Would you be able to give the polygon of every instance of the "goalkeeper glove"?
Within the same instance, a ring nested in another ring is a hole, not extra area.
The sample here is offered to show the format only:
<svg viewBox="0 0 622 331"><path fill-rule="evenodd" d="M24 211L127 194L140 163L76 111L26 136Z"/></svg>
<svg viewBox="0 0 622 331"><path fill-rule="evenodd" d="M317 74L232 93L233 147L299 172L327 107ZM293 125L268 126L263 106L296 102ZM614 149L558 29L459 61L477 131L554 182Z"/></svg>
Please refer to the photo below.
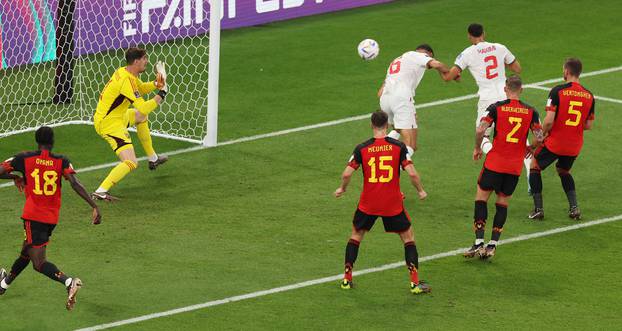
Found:
<svg viewBox="0 0 622 331"><path fill-rule="evenodd" d="M156 80L155 84L157 88L166 92L168 91L168 88L166 84L166 73L165 66L164 62L160 61L157 61L155 68L156 68Z"/></svg>

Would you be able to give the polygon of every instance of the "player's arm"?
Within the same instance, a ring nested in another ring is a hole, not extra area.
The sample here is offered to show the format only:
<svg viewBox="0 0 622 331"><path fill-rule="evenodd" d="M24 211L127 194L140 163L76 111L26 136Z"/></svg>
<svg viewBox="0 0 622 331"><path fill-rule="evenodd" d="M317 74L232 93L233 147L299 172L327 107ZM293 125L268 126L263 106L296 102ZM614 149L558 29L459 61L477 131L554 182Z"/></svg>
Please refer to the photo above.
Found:
<svg viewBox="0 0 622 331"><path fill-rule="evenodd" d="M130 82L128 78L122 85L120 93L132 102L132 103L137 110L144 115L148 115L152 111L156 109L158 105L162 103L167 92L161 90L151 99L147 101L136 91L132 88L132 84Z"/></svg>
<svg viewBox="0 0 622 331"><path fill-rule="evenodd" d="M546 137L549 133L553 126L555 119L555 113L556 112L547 110L545 118L542 125L543 135Z"/></svg>
<svg viewBox="0 0 622 331"><path fill-rule="evenodd" d="M377 93L378 98L380 98L382 96L385 85L385 84L384 80L383 82Z"/></svg>
<svg viewBox="0 0 622 331"><path fill-rule="evenodd" d="M426 198L427 197L427 193L424 189L421 180L420 176L412 163L411 163L404 167L404 169L408 174L410 178L412 184L416 189L418 192L419 199L422 200Z"/></svg>
<svg viewBox="0 0 622 331"><path fill-rule="evenodd" d="M427 64L427 68L430 69L436 69L439 73L440 77L445 81L449 81L453 79L449 78L448 74L450 70L445 64L435 59L431 59Z"/></svg>
<svg viewBox="0 0 622 331"><path fill-rule="evenodd" d="M584 125L584 130L591 130L592 128L593 123L594 119L594 114L595 100L596 99L592 98L592 104L589 113L588 112L588 117Z"/></svg>
<svg viewBox="0 0 622 331"><path fill-rule="evenodd" d="M25 186L23 177L19 175L11 173L15 170L21 171L23 167L18 164L23 164L23 158L17 156L0 163L0 179L13 180L15 185L19 191L19 192L23 192Z"/></svg>
<svg viewBox="0 0 622 331"><path fill-rule="evenodd" d="M534 153L542 144L544 140L544 133L539 118L539 113L534 110L531 123L530 125L530 129L535 139L532 140L532 144L527 146L526 158L531 157Z"/></svg>
<svg viewBox="0 0 622 331"><path fill-rule="evenodd" d="M461 76L462 69L459 67L455 65L454 64L444 76L442 76L443 80L448 81L454 80L459 81Z"/></svg>
<svg viewBox="0 0 622 331"><path fill-rule="evenodd" d="M73 190L85 201L86 201L93 210L92 215L92 224L101 224L101 214L99 209L95 202L91 198L87 192L85 188L79 181L75 175L75 173L65 173L65 177L70 183Z"/></svg>
<svg viewBox="0 0 622 331"><path fill-rule="evenodd" d="M342 180L341 184L336 190L334 193L335 197L339 198L340 197L345 193L349 184L351 180L352 174L357 170L349 165L347 165L342 174L341 179Z"/></svg>
<svg viewBox="0 0 622 331"><path fill-rule="evenodd" d="M514 61L506 65L511 71L517 74L519 74L522 72L522 68L519 61L516 58Z"/></svg>
<svg viewBox="0 0 622 331"><path fill-rule="evenodd" d="M153 91L157 88L157 80L147 82L143 82L139 80L138 87L138 89L141 94L145 94L149 93Z"/></svg>

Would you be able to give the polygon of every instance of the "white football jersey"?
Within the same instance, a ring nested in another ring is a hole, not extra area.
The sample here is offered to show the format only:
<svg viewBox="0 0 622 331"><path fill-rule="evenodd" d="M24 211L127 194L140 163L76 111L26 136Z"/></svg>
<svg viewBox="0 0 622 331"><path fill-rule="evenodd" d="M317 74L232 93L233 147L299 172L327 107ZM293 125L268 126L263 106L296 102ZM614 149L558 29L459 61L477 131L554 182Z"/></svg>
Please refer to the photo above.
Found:
<svg viewBox="0 0 622 331"><path fill-rule="evenodd" d="M505 68L505 64L510 64L515 61L515 56L504 45L496 43L490 43L484 41L466 48L455 60L455 65L464 70L468 68L475 80L479 88L478 94L481 100L500 100L507 99L504 90L506 77Z"/></svg>
<svg viewBox="0 0 622 331"><path fill-rule="evenodd" d="M394 95L414 100L415 91L424 75L427 68L427 64L434 59L423 53L413 51L409 51L394 60L387 70L387 74L385 80L385 84L383 93L389 95Z"/></svg>

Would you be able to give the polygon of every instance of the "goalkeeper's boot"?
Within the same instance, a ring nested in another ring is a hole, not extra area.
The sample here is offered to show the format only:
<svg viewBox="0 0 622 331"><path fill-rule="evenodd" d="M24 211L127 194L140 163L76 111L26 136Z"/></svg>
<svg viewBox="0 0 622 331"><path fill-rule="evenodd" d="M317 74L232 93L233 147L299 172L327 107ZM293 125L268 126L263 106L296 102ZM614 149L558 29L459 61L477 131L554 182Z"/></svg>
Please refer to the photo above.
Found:
<svg viewBox="0 0 622 331"><path fill-rule="evenodd" d="M422 281L421 281L417 284L416 284L412 282L410 284L410 292L415 295L427 293L431 292L431 287Z"/></svg>
<svg viewBox="0 0 622 331"><path fill-rule="evenodd" d="M574 220L581 220L581 212L578 206L573 206L569 208L568 217Z"/></svg>
<svg viewBox="0 0 622 331"><path fill-rule="evenodd" d="M7 276L8 275L5 269L4 268L0 268L0 282L4 280ZM3 295L6 291L8 289L4 289L1 285L0 288L0 295Z"/></svg>
<svg viewBox="0 0 622 331"><path fill-rule="evenodd" d="M66 309L68 310L72 310L73 309L76 302L76 300L77 292L81 289L82 285L82 281L78 278L72 278L71 284L67 287L68 297L66 305Z"/></svg>
<svg viewBox="0 0 622 331"><path fill-rule="evenodd" d="M149 169L152 170L156 170L157 167L167 162L168 160L168 156L164 155L159 155L156 161L149 161Z"/></svg>
<svg viewBox="0 0 622 331"><path fill-rule="evenodd" d="M490 259L494 257L496 252L496 245L494 245L488 244L484 250L480 253L480 258L483 259Z"/></svg>
<svg viewBox="0 0 622 331"><path fill-rule="evenodd" d="M535 208L528 216L529 219L536 220L543 220L544 218L544 213L543 209L539 208Z"/></svg>
<svg viewBox="0 0 622 331"><path fill-rule="evenodd" d="M111 195L107 192L94 192L91 194L91 198L94 200L101 200L110 202L114 201L119 200L118 198Z"/></svg>
<svg viewBox="0 0 622 331"><path fill-rule="evenodd" d="M464 257L467 258L472 258L476 256L480 256L483 254L484 248L484 243L479 243L481 244L475 244L469 249L465 252L463 254Z"/></svg>
<svg viewBox="0 0 622 331"><path fill-rule="evenodd" d="M344 278L341 283L340 285L342 289L347 290L354 288L352 280L347 280L349 279Z"/></svg>

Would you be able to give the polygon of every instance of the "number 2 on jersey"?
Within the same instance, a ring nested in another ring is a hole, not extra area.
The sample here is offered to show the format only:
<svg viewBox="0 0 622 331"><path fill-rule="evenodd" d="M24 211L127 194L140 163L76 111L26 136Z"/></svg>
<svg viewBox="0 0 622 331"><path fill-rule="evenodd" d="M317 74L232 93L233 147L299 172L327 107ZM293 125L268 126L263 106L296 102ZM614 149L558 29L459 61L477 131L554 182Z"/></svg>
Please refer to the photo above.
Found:
<svg viewBox="0 0 622 331"><path fill-rule="evenodd" d="M56 171L50 170L43 172L42 178L44 182L42 190L41 184L40 169L35 169L30 175L34 180L34 186L33 193L36 195L43 195L50 196L55 194L57 189L57 183L58 175Z"/></svg>
<svg viewBox="0 0 622 331"><path fill-rule="evenodd" d="M522 118L514 117L509 117L509 122L514 125L514 126L510 133L508 133L506 137L506 141L512 143L517 143L519 142L519 138L513 136L520 128L522 124Z"/></svg>
<svg viewBox="0 0 622 331"><path fill-rule="evenodd" d="M485 58L484 59L485 63L489 65L486 66L486 78L489 79L493 79L499 76L497 72L493 73L490 72L498 67L498 62L496 57L491 55ZM487 63L492 62L489 64Z"/></svg>
<svg viewBox="0 0 622 331"><path fill-rule="evenodd" d="M385 183L391 181L393 178L393 167L389 164L385 164L385 161L391 162L393 158L392 156L380 156L379 159L378 170L384 170L388 171L387 178L383 175L376 177L377 173L376 164L376 159L377 158L373 157L367 162L370 167L371 174L368 180L371 183Z"/></svg>
<svg viewBox="0 0 622 331"><path fill-rule="evenodd" d="M569 115L575 115L575 119L574 120L568 119L564 123L568 126L576 126L580 123L581 117L581 112L573 107L582 107L583 103L579 101L570 101L568 111Z"/></svg>

